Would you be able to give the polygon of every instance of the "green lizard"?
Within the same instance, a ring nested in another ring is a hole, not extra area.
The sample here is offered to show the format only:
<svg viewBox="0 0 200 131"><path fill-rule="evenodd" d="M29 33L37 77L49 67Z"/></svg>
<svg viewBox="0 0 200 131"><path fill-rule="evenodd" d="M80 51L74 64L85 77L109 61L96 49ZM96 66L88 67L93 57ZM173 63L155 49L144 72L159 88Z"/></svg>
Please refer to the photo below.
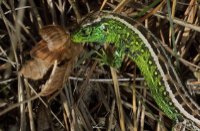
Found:
<svg viewBox="0 0 200 131"><path fill-rule="evenodd" d="M78 43L83 43L87 42L92 43L94 42L99 43L113 43L120 55L116 56L117 63L122 60L125 55L129 57L134 61L141 71L144 76L148 86L151 92L153 97L158 105L169 118L173 120L177 123L183 120L191 121L197 125L200 125L200 107L193 101L184 88L182 84L165 51L160 42L152 33L139 23L129 18L117 14L106 12L97 12L84 19L79 29L73 32L71 38L73 42ZM200 130L197 126L197 130ZM118 64L115 66L119 66Z"/></svg>

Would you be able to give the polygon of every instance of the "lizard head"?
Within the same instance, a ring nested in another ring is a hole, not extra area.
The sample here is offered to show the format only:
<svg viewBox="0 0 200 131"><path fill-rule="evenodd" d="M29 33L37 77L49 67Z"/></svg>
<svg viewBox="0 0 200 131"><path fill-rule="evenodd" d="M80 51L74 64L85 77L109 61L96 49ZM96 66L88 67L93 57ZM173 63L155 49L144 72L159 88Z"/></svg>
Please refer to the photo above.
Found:
<svg viewBox="0 0 200 131"><path fill-rule="evenodd" d="M71 37L72 41L76 43L93 42L103 43L108 41L108 36L111 34L108 32L109 24L102 18L102 14L98 12L92 14L91 15L86 17L81 23L79 28L73 32L72 33Z"/></svg>

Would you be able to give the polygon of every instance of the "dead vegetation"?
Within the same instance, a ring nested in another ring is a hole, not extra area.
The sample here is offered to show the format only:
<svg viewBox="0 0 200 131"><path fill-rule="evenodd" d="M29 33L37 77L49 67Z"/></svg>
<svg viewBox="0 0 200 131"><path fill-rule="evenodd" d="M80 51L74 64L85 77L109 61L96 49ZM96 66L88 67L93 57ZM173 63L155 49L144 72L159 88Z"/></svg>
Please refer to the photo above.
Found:
<svg viewBox="0 0 200 131"><path fill-rule="evenodd" d="M133 62L126 58L123 62L122 67L117 70L105 65L103 67L96 58L95 47L90 45L86 45L83 52L81 47L73 45L68 38L71 31L75 29L82 18L90 12L101 10L109 10L118 13L123 14L138 20L153 32L165 44L169 46L165 49L170 52L176 68L180 73L184 84L188 78L195 78L194 82L190 82L190 85L199 85L200 77L199 73L200 67L200 25L199 27L200 7L198 0L187 1L183 0L175 0L171 1L161 0L138 1L122 0L77 0L76 2L72 0L67 1L63 0L39 0L35 1L27 0L0 0L0 104L0 130L5 131L9 130L15 131L19 130L24 131L62 131L66 130L79 131L101 130L132 131L141 130L161 131L171 129L173 125L172 121L165 116L159 109L152 98L142 76ZM58 30L58 38L54 36L56 31L50 27L50 31L42 32L47 25L59 25L63 28ZM189 89L195 99L198 99L198 95L199 89L194 87ZM65 34L66 30L70 32ZM47 37L53 35L52 37Z"/></svg>

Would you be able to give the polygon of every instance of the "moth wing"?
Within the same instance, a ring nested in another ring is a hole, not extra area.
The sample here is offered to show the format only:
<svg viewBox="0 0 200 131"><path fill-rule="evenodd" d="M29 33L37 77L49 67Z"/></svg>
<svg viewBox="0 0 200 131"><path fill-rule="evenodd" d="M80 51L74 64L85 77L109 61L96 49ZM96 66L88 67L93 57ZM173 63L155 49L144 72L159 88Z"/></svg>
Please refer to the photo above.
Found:
<svg viewBox="0 0 200 131"><path fill-rule="evenodd" d="M39 31L40 34L44 41L45 40L47 43L47 45L50 51L54 51L59 49L64 46L68 46L64 44L69 44L70 38L69 39L70 35L68 31L67 33L62 27L53 25L48 25L50 26L46 26Z"/></svg>
<svg viewBox="0 0 200 131"><path fill-rule="evenodd" d="M39 59L34 59L29 61L22 67L22 68L19 72L19 74L24 76L25 78L29 78L35 80L41 79L46 73L50 67L51 66L47 64Z"/></svg>

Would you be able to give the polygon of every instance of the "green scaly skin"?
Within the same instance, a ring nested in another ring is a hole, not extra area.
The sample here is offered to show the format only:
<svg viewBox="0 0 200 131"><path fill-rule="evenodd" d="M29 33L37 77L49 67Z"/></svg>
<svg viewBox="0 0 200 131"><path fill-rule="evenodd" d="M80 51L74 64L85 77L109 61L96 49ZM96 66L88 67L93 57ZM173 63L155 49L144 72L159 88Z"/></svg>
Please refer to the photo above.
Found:
<svg viewBox="0 0 200 131"><path fill-rule="evenodd" d="M74 32L72 34L71 38L74 43L92 43L94 42L103 44L104 43L113 43L116 48L117 48L117 52L120 52L119 59L117 56L116 60L120 62L125 54L129 56L137 65L141 71L144 76L148 86L156 102L169 118L176 121L181 115L176 111L175 107L169 104L170 102L170 98L166 97L164 94L165 89L164 85L160 82L162 78L160 74L156 74L154 73L159 71L158 70L149 51L139 36L134 32L122 23L118 21L110 19L106 19L93 24L82 27ZM115 61L114 64L115 66Z"/></svg>

